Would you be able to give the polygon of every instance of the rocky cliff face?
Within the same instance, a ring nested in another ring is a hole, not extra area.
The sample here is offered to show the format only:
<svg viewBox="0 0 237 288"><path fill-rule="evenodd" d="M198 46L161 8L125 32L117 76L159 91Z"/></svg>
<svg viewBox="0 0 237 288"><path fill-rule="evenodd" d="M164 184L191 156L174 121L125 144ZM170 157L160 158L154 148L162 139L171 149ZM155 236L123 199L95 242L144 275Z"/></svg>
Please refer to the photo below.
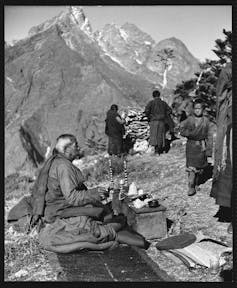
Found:
<svg viewBox="0 0 237 288"><path fill-rule="evenodd" d="M160 52L165 49L172 49L174 58L172 60L172 65L167 74L167 89L173 88L183 80L186 80L193 76L195 72L199 71L199 62L188 50L181 40L173 38L163 40L156 44L154 40L147 34L142 31L132 24L127 23L120 27L117 25L106 25L103 30L95 33L95 37L98 43L105 53L110 56L128 71L137 75L141 75L158 87L162 85L163 79L164 67L157 55Z"/></svg>
<svg viewBox="0 0 237 288"><path fill-rule="evenodd" d="M142 67L151 53L152 47L155 43L153 39L147 34L138 29L135 25L127 23L122 26L108 24L104 27L102 31L95 33L95 37L98 43L104 52L111 57L127 70L132 73L138 73L142 71Z"/></svg>
<svg viewBox="0 0 237 288"><path fill-rule="evenodd" d="M152 57L154 50L159 48L160 42L156 45L150 36L142 32L135 26L131 24L125 24L121 28L111 25L106 25L103 31L93 34L88 20L80 7L69 7L68 12L59 15L30 30L28 37L19 41L12 46L5 45L5 175L26 170L30 168L39 166L44 160L49 147L52 147L57 136L64 133L72 133L76 135L82 146L86 147L87 139L104 144L107 140L104 135L104 121L106 112L112 103L117 103L119 107L136 106L143 106L151 97L152 90L159 74L152 67ZM193 72L192 59L190 55L190 67L187 61L186 74ZM175 81L175 75L170 78L170 82ZM175 71L178 75L178 63Z"/></svg>

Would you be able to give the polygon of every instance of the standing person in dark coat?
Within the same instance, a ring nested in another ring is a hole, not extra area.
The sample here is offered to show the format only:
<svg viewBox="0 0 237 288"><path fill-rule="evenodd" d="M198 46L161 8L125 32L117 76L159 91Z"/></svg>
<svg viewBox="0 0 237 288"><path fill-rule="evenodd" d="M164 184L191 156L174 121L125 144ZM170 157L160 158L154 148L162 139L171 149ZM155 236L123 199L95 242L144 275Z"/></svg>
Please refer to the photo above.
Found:
<svg viewBox="0 0 237 288"><path fill-rule="evenodd" d="M218 79L216 88L217 104L217 114L216 118L217 130L215 145L214 167L213 172L213 179L212 188L210 196L215 198L217 203L220 207L220 208L216 216L219 217L219 220L228 222L231 221L231 204L232 182L232 63L228 63L222 70ZM227 232L232 232L232 225L230 224Z"/></svg>
<svg viewBox="0 0 237 288"><path fill-rule="evenodd" d="M188 139L186 146L186 169L188 173L188 188L189 186L188 195L189 196L196 194L198 183L198 178L199 174L203 172L203 170L208 164L207 157L212 157L212 150L213 142L212 127L210 122L208 118L203 115L203 103L200 101L195 101L193 107L194 113L185 120L181 122L180 127L180 134Z"/></svg>
<svg viewBox="0 0 237 288"><path fill-rule="evenodd" d="M166 116L170 114L170 108L166 102L160 99L160 93L158 90L154 90L153 93L153 97L154 99L149 102L146 106L145 109L145 113L148 118L148 119L150 126L150 145L155 147L155 153L158 153L159 155L164 152L163 151L165 147L165 136L166 130L165 125L168 121L169 124L168 116Z"/></svg>
<svg viewBox="0 0 237 288"><path fill-rule="evenodd" d="M121 118L121 117L118 112L118 107L116 104L112 104L110 110L108 110L107 115L105 122L106 122L105 128L105 132L108 137L109 137L108 146L108 153L111 155L115 155L120 156L123 152L123 137L125 133L125 129L124 126L125 120Z"/></svg>

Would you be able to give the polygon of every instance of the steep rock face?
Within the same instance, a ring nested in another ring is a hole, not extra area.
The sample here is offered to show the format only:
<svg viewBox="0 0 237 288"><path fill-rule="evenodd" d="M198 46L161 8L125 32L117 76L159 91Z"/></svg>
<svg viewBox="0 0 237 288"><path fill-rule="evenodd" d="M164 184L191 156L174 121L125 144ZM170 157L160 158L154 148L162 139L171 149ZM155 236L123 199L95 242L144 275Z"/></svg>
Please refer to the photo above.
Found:
<svg viewBox="0 0 237 288"><path fill-rule="evenodd" d="M144 105L151 95L152 87L148 81L129 73L109 57L103 54L99 46L85 33L75 25L71 25L70 29L63 27L63 30L57 23L30 37L17 42L13 47L9 47L5 52L5 133L5 175L20 171L30 163L36 167L43 162L48 147L53 145L56 137L64 133L72 133L77 136L82 146L85 145L87 139L91 139L97 142L105 143L107 140L104 134L104 121L106 112L112 103L116 103L121 107Z"/></svg>
<svg viewBox="0 0 237 288"><path fill-rule="evenodd" d="M167 75L168 90L174 88L177 83L189 79L200 69L198 60L191 54L183 43L183 42L173 37L168 39L163 40L156 44L154 40L148 35L132 24L127 23L122 26L114 25L106 25L103 30L95 33L95 38L104 51L122 66L129 71L138 75L141 75L158 87L160 87L163 81L164 66L160 63L159 63L157 55L162 49L172 49L174 57L172 61L172 66Z"/></svg>
<svg viewBox="0 0 237 288"><path fill-rule="evenodd" d="M129 71L133 73L138 73L141 69L141 65L146 61L147 57L149 57L152 47L155 43L153 39L147 34L143 32L134 25L127 23L120 27L121 26L116 25L106 24L102 31L95 33L95 37L97 41L100 46L104 51L106 53L112 57L112 59L117 59L124 68Z"/></svg>

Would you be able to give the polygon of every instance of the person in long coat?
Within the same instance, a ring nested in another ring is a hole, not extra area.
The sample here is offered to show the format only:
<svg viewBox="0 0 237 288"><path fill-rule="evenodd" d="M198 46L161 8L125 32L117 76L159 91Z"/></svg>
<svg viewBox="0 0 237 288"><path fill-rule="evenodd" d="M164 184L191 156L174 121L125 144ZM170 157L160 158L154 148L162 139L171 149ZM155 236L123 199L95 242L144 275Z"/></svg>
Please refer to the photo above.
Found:
<svg viewBox="0 0 237 288"><path fill-rule="evenodd" d="M188 173L188 196L191 196L197 193L196 192L198 187L198 178L200 174L203 170L208 164L207 157L212 157L213 135L213 131L212 126L208 118L203 115L203 104L200 100L193 103L193 114L187 117L188 118L181 122L180 127L180 134L185 137L187 137L186 150L186 169Z"/></svg>
<svg viewBox="0 0 237 288"><path fill-rule="evenodd" d="M165 140L166 128L165 126L167 122L169 123L168 116L170 113L170 108L166 102L160 99L160 94L159 90L154 90L152 95L154 99L150 101L149 102L146 106L144 112L148 119L150 127L150 136L149 143L150 145L155 147L155 153L161 154L164 150L165 146Z"/></svg>
<svg viewBox="0 0 237 288"><path fill-rule="evenodd" d="M215 145L214 165L213 174L213 178L212 187L211 191L210 196L215 198L216 202L220 207L216 217L219 217L219 220L228 222L231 221L231 205L232 183L232 63L230 62L223 68L220 74L218 79L216 88L217 104L217 110L216 119L217 129ZM231 223L227 232L231 232L232 227Z"/></svg>
<svg viewBox="0 0 237 288"><path fill-rule="evenodd" d="M105 133L108 137L108 151L109 155L112 155L121 156L123 152L123 137L125 133L125 128L124 126L125 120L121 118L121 117L118 112L118 107L116 104L112 104L110 109L107 113L105 123L106 121L105 128Z"/></svg>

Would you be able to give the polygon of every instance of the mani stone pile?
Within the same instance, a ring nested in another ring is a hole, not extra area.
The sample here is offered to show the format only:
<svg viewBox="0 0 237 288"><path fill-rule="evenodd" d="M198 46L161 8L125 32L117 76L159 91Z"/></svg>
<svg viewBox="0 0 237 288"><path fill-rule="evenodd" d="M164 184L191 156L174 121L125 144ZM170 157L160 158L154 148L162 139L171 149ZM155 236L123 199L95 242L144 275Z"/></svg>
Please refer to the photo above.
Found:
<svg viewBox="0 0 237 288"><path fill-rule="evenodd" d="M126 122L125 127L126 131L126 135L129 135L132 139L146 140L149 138L150 134L150 129L148 123L148 119L140 108L127 108L125 112L127 116L126 116L125 120Z"/></svg>

